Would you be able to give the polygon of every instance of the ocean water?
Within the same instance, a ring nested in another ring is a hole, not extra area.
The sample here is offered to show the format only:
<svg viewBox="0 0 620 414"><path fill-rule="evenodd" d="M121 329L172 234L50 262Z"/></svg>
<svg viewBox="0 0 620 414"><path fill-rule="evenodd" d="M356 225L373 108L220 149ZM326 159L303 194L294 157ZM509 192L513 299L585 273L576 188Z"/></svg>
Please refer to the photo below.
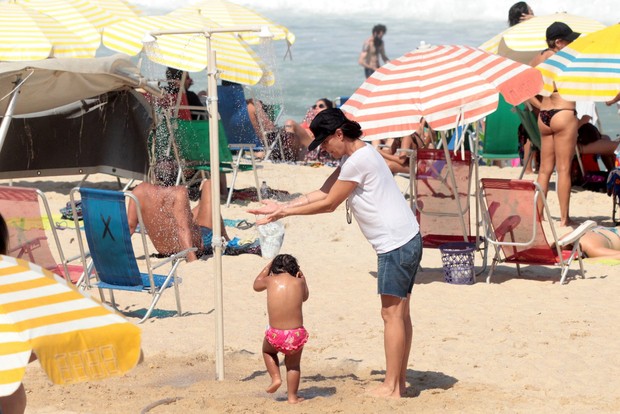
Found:
<svg viewBox="0 0 620 414"><path fill-rule="evenodd" d="M388 58L396 58L414 49L423 41L432 44L458 44L478 46L507 27L507 13L514 0L479 0L475 2L448 0L437 2L414 0L316 0L305 2L294 0L240 0L236 2L249 7L278 23L285 26L297 36L291 49L292 60L283 58L287 50L284 42L274 42L273 46L256 48L263 58L274 70L277 84L270 88L254 87L250 92L260 98L283 105L284 111L280 123L289 118L300 121L308 108L319 98L333 98L351 95L364 81L363 69L357 62L363 41L369 36L373 26L379 23L386 24L388 31L384 38ZM561 2L546 0L528 0L536 15L542 15L562 11L595 19L605 24L614 24L618 21L617 0L565 0ZM163 14L194 1L132 0L148 14ZM616 108L599 104L598 108L604 131L614 137L620 132L620 118ZM206 73L192 73L195 83L193 90L206 89ZM144 69L153 73L164 70L144 62Z"/></svg>

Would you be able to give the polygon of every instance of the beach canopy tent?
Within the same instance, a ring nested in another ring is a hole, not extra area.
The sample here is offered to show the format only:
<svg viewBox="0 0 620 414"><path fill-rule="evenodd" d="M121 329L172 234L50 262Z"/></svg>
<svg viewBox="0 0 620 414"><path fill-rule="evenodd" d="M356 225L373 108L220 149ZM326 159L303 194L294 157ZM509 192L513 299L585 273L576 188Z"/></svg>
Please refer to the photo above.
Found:
<svg viewBox="0 0 620 414"><path fill-rule="evenodd" d="M0 113L2 120L0 131L0 178L12 178L76 174L107 173L132 179L144 179L148 168L147 137L152 125L152 109L142 95L133 89L140 88L154 94L160 94L159 89L148 84L135 65L125 55L115 55L110 57L87 59L52 59L39 61L0 63Z"/></svg>

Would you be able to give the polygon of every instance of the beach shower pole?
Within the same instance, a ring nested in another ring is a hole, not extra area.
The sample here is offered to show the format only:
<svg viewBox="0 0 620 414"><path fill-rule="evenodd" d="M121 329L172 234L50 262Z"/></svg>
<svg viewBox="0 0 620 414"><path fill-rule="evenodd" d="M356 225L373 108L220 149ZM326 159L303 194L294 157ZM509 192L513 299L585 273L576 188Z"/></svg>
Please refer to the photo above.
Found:
<svg viewBox="0 0 620 414"><path fill-rule="evenodd" d="M224 243L222 236L220 204L219 131L217 81L216 51L211 48L211 36L215 33L244 32L261 32L261 27L227 27L192 29L177 31L152 31L148 34L152 37L142 41L146 43L156 41L156 37L162 35L189 34L201 34L205 36L206 40L207 66L207 106L209 118L211 181L213 234L212 242L215 283L215 314L216 336L215 347L216 379L220 381L224 380L224 330L223 307L222 250Z"/></svg>

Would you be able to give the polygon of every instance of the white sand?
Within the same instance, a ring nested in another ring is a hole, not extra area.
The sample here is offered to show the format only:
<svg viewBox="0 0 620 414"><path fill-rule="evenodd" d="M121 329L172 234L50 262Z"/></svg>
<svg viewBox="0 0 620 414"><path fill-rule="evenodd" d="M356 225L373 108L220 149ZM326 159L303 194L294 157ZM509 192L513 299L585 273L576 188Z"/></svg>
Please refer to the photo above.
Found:
<svg viewBox="0 0 620 414"><path fill-rule="evenodd" d="M311 297L304 306L305 324L311 336L303 354L300 393L307 400L296 406L286 404L285 384L273 397L263 391L269 383L260 352L263 331L267 322L265 294L252 291L252 282L267 260L253 254L223 258L225 345L225 381L215 381L214 259L181 264L183 316L150 319L142 327L145 361L126 376L95 383L61 386L52 385L36 362L29 367L25 380L29 401L27 413L137 413L158 400L165 399L169 403L152 408L151 413L269 413L282 411L300 413L339 412L347 413L412 412L620 412L620 391L617 386L620 369L619 313L620 266L586 260L586 279L575 278L577 266L569 273L569 284L559 285L559 268L524 267L522 278L517 277L515 266L500 266L491 285L481 281L468 287L444 283L439 251L426 248L412 299L414 340L408 374L407 399L383 400L363 396L364 389L384 378L383 325L379 314L380 304L376 291L376 256L355 223L347 225L343 205L330 215L287 218L283 251L297 256L308 281ZM295 192L315 190L334 169L265 164L258 176L273 188ZM576 220L592 219L610 226L611 200L606 194L572 190L571 213ZM45 191L55 212L68 201L68 191L80 177L60 177L40 180L15 180L15 185L36 186ZM142 309L149 303L146 295L116 294L122 311ZM255 220L245 212L247 206L237 203L221 210L225 218ZM515 168L483 167L481 176L516 177L519 171ZM59 232L67 254L77 253L74 229ZM115 189L115 179L96 175L90 183ZM161 299L159 310L175 310L172 290ZM251 172L240 175L237 188L254 185ZM230 229L231 236L256 237L256 229L244 230ZM552 190L549 195L552 214L558 215L557 195ZM403 189L406 181L396 178Z"/></svg>

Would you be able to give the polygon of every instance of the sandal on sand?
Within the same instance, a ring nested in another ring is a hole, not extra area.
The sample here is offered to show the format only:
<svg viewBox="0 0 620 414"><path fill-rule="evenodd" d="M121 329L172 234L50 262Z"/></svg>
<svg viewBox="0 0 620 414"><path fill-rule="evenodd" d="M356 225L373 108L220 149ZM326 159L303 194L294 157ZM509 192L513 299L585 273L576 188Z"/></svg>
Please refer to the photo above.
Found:
<svg viewBox="0 0 620 414"><path fill-rule="evenodd" d="M254 223L251 223L246 220L241 220L236 224L236 228L243 230L249 229L254 226Z"/></svg>

